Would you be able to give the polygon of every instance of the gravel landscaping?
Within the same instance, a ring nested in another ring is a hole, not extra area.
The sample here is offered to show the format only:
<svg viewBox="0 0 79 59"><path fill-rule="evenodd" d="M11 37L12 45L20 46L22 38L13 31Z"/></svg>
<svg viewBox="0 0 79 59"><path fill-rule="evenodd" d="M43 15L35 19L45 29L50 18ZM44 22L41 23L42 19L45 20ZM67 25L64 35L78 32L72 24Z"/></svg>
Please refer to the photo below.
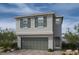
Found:
<svg viewBox="0 0 79 59"><path fill-rule="evenodd" d="M1 52L0 55L61 55L61 51L48 52L47 50L16 50L18 51L11 52L7 51L9 52Z"/></svg>

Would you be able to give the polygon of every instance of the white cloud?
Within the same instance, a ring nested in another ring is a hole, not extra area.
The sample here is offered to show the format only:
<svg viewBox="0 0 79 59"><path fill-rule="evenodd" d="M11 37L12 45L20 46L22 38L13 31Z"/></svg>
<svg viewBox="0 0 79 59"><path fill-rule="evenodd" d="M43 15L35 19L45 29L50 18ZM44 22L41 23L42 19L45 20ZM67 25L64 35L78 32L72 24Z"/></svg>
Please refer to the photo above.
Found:
<svg viewBox="0 0 79 59"><path fill-rule="evenodd" d="M25 4L21 4L17 3L19 4L13 4L17 6L17 8L8 8L1 5L0 6L0 12L7 13L14 13L20 15L25 15L37 13L42 13L42 12L35 10L32 9ZM5 28L3 29L7 28L11 28L15 29L16 28L16 24L15 21L11 21L16 19L12 18L2 18L4 19L1 19L5 21L0 21L0 27ZM73 22L69 20L71 19L67 20L69 19L65 19L63 22L62 27L62 32L66 32L67 28L69 27L71 30L74 26L75 25L79 23L78 21ZM64 11L68 10L70 10L76 7L78 7L78 5L73 6L75 5L72 6L72 5L67 6L67 4L61 4L63 5L58 4L60 5L57 4L55 8L55 10L58 10L58 13L60 9L63 13L64 12L66 13L64 14L68 14L65 16L63 17L65 17L69 14L66 12ZM75 17L75 18L73 16L73 19L76 19L76 18L79 19L79 18ZM51 9L53 9L52 6ZM7 21L4 20L8 19L7 20ZM44 8L43 6L42 8ZM41 7L40 6L40 8L41 8ZM61 12L60 11L60 13L61 13ZM69 15L69 17L70 17L70 16ZM11 20L10 21L10 19L11 19Z"/></svg>
<svg viewBox="0 0 79 59"><path fill-rule="evenodd" d="M25 4L21 4L17 3L19 4L13 4L15 5L19 8L8 8L1 5L0 6L0 12L3 13L14 13L20 15L25 15L37 13L42 13L39 11L37 11L30 8ZM14 17L12 18L5 18L1 19L0 23L0 27L4 29L6 28L10 28L15 29L16 26L15 21L12 20L15 20Z"/></svg>
<svg viewBox="0 0 79 59"><path fill-rule="evenodd" d="M16 25L15 20L11 18L8 18L7 20L9 21L5 21L6 19L2 19L2 21L0 21L0 27L3 29L10 28L15 29Z"/></svg>
<svg viewBox="0 0 79 59"><path fill-rule="evenodd" d="M79 21L75 21L75 22L70 21L70 19L68 20L69 19L65 19L63 22L62 27L62 31L64 34L67 30L67 28L70 28L70 31L75 31L73 30L75 25L79 24Z"/></svg>
<svg viewBox="0 0 79 59"><path fill-rule="evenodd" d="M0 27L4 29L9 28L15 29L16 25L15 27L15 22L0 22Z"/></svg>
<svg viewBox="0 0 79 59"><path fill-rule="evenodd" d="M18 5L18 7L21 11L22 12L25 14L25 13L27 14L31 14L34 13L32 14L37 13L42 13L40 11L34 10L30 8L25 4L15 4L17 7Z"/></svg>
<svg viewBox="0 0 79 59"><path fill-rule="evenodd" d="M13 5L15 5L19 8L7 8L1 5L0 6L0 12L7 13L16 13L21 15L25 15L37 13L42 13L40 11L34 10L30 8L25 4L20 4L22 3L18 4L20 3L16 4Z"/></svg>

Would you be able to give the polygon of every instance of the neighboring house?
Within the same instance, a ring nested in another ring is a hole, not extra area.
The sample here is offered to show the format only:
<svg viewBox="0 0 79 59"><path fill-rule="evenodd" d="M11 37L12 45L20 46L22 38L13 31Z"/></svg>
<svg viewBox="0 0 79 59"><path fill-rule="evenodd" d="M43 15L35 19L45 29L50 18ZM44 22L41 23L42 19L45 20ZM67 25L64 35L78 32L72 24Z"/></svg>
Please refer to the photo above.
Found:
<svg viewBox="0 0 79 59"><path fill-rule="evenodd" d="M0 30L1 33L6 32L11 32L15 33L15 30L10 28L2 29L1 27Z"/></svg>
<svg viewBox="0 0 79 59"><path fill-rule="evenodd" d="M16 29L17 39L18 47L22 49L32 49L41 50L54 49L52 50L57 49L61 49L61 37L62 33L61 35L61 30L63 18L62 16L57 16L53 13L45 13L43 14L38 14L27 16L20 17L16 17Z"/></svg>

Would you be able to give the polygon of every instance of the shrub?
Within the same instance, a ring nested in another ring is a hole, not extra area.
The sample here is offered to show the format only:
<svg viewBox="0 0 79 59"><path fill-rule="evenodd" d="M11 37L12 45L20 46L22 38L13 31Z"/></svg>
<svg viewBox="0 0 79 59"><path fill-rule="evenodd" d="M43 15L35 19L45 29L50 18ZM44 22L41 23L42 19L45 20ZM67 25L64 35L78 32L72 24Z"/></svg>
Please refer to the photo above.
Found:
<svg viewBox="0 0 79 59"><path fill-rule="evenodd" d="M17 43L13 43L16 41L16 36L14 32L11 32L7 31L9 32L4 32L0 33L0 37L1 35L0 40L0 47L4 47L3 48L4 51L8 51L12 48L17 48Z"/></svg>
<svg viewBox="0 0 79 59"><path fill-rule="evenodd" d="M21 49L17 47L16 50L20 50Z"/></svg>
<svg viewBox="0 0 79 59"><path fill-rule="evenodd" d="M4 52L10 51L12 49L10 48L4 48L3 51Z"/></svg>
<svg viewBox="0 0 79 59"><path fill-rule="evenodd" d="M12 44L11 48L15 48L16 50L17 46L17 43L16 42Z"/></svg>
<svg viewBox="0 0 79 59"><path fill-rule="evenodd" d="M62 46L62 48L63 50L70 49L74 50L78 48L77 47L76 44L68 43L64 43L63 41Z"/></svg>
<svg viewBox="0 0 79 59"><path fill-rule="evenodd" d="M73 55L71 53L68 55Z"/></svg>
<svg viewBox="0 0 79 59"><path fill-rule="evenodd" d="M7 48L12 46L12 43L10 41L6 40L2 40L0 43L0 46L4 48Z"/></svg>
<svg viewBox="0 0 79 59"><path fill-rule="evenodd" d="M18 48L17 43L18 42L16 42L12 44L11 48L12 48L16 50L20 50L20 48Z"/></svg>
<svg viewBox="0 0 79 59"><path fill-rule="evenodd" d="M78 53L74 53L74 55L78 55Z"/></svg>
<svg viewBox="0 0 79 59"><path fill-rule="evenodd" d="M64 42L62 42L62 48L63 50L67 49L67 44Z"/></svg>
<svg viewBox="0 0 79 59"><path fill-rule="evenodd" d="M53 52L53 50L52 49L48 49L48 52Z"/></svg>
<svg viewBox="0 0 79 59"><path fill-rule="evenodd" d="M67 55L64 53L62 53L62 55Z"/></svg>

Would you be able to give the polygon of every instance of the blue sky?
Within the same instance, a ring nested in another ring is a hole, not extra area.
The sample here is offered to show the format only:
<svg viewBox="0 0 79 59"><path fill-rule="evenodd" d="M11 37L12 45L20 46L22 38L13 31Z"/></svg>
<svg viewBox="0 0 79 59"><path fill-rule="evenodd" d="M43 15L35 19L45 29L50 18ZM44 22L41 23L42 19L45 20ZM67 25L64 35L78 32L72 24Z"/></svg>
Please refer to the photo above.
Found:
<svg viewBox="0 0 79 59"><path fill-rule="evenodd" d="M75 25L79 23L79 4L75 3L74 4L70 3L71 4L64 3L66 4L62 3L63 4L59 3L42 3L44 4L40 3L42 4L38 3L25 4L15 3L17 4L11 3L7 4L9 3L0 3L0 27L4 29L6 28L10 28L15 29L16 27L15 17L18 16L23 16L31 14L39 13L50 12L54 12L58 15L64 16L64 18L62 26L62 32L66 32L66 31L68 27L72 30L72 29L74 26Z"/></svg>

